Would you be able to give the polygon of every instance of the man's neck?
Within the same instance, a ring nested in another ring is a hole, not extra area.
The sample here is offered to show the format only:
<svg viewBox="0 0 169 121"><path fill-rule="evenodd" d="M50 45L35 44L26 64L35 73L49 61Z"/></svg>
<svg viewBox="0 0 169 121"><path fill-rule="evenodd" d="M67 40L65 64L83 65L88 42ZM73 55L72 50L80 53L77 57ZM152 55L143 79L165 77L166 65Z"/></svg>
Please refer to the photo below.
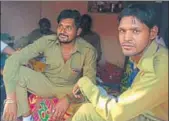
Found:
<svg viewBox="0 0 169 121"><path fill-rule="evenodd" d="M67 44L63 43L60 44L62 48L66 49L70 49L74 48L75 42L71 42L73 43L65 43Z"/></svg>
<svg viewBox="0 0 169 121"><path fill-rule="evenodd" d="M71 56L74 50L74 47L75 43L74 42L72 43L65 43L67 44L61 43L61 50L64 61L66 64L66 62Z"/></svg>
<svg viewBox="0 0 169 121"><path fill-rule="evenodd" d="M131 59L134 63L138 64L138 63L142 56L140 55L136 56L132 56Z"/></svg>

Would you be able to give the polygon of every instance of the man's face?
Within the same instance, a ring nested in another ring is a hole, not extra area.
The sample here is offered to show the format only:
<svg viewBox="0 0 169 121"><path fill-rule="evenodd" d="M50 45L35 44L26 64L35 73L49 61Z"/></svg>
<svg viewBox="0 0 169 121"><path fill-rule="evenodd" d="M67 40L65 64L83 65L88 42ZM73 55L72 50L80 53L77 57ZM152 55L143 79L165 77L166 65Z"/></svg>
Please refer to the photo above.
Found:
<svg viewBox="0 0 169 121"><path fill-rule="evenodd" d="M48 33L50 30L50 28L48 24L46 23L42 23L40 26L40 32L43 34L48 34Z"/></svg>
<svg viewBox="0 0 169 121"><path fill-rule="evenodd" d="M120 44L122 48L122 50L125 56L133 56L141 54L150 43L153 38L151 30L144 24L135 17L131 16L127 16L122 18L119 24L118 30L119 32L119 38Z"/></svg>
<svg viewBox="0 0 169 121"><path fill-rule="evenodd" d="M57 28L57 32L58 38L61 43L69 43L74 42L72 41L76 38L77 34L77 29L75 25L74 19L68 18L64 19L62 19L59 23Z"/></svg>

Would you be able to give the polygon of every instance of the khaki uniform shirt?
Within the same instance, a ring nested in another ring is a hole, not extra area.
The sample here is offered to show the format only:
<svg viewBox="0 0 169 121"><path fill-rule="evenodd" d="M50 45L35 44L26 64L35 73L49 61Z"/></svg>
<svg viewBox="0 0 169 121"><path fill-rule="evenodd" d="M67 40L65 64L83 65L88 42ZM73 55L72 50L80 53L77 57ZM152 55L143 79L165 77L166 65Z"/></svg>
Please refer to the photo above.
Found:
<svg viewBox="0 0 169 121"><path fill-rule="evenodd" d="M79 85L81 90L84 95L86 95L93 105L97 113L102 116L105 120L110 121L126 121L131 119L143 113L147 113L153 116L163 120L168 120L168 50L162 46L153 41L149 47L145 50L144 54L140 60L136 67L140 70L133 81L133 82L130 88L124 92L118 97L118 101L113 98L112 97L107 95L105 91L100 89L87 78L85 77L80 79L79 81Z"/></svg>
<svg viewBox="0 0 169 121"><path fill-rule="evenodd" d="M43 52L45 57L46 57L46 61L47 67L43 73L49 80L52 84L58 86L62 87L71 85L75 84L82 75L86 76L95 82L96 74L96 63L97 53L94 47L93 47L81 38L76 38L75 43L75 49L72 54L70 59L65 62L67 63L64 63L63 57L62 57L60 44L58 40L57 39L56 35L50 35L42 37L41 38L34 42L34 43L27 46L20 51L15 53L6 60L6 63L4 69L4 74L3 72L5 82L6 90L7 94L8 93L15 91L17 80L18 80L19 70L22 65L25 64L31 59L35 57L40 53L38 52Z"/></svg>

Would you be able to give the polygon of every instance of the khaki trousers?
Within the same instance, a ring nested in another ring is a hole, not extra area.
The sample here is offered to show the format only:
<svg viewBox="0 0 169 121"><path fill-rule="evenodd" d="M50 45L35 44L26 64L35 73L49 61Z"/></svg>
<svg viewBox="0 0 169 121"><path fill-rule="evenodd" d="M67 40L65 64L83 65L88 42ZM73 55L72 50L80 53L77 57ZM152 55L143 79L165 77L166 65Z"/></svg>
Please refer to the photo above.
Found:
<svg viewBox="0 0 169 121"><path fill-rule="evenodd" d="M17 82L16 90L17 102L18 109L17 111L17 115L18 117L23 115L24 114L29 112L30 110L28 102L28 98L27 91L28 91L38 96L47 97L55 97L60 98L72 92L72 89L74 85L70 86L66 86L62 87L52 84L44 74L40 72L37 72L29 68L23 66L19 68L21 69L20 70L18 74L19 75L19 79ZM80 108L80 105L79 106ZM71 106L70 107L71 109Z"/></svg>
<svg viewBox="0 0 169 121"><path fill-rule="evenodd" d="M86 103L82 105L79 109L74 115L72 119L72 121L107 121L105 120L97 114L91 103ZM137 117L130 120L127 121L163 121L158 119L157 119L149 115L146 115L142 114L138 116Z"/></svg>

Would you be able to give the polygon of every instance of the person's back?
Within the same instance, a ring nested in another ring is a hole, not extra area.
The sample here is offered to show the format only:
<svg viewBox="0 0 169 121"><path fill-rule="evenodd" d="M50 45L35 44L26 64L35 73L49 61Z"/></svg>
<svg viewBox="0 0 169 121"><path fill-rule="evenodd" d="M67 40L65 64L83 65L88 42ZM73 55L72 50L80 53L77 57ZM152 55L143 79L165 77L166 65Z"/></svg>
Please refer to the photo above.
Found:
<svg viewBox="0 0 169 121"><path fill-rule="evenodd" d="M85 14L81 17L81 21L80 26L82 30L82 31L80 35L80 37L81 37L89 43L94 47L96 48L98 56L97 58L97 62L99 62L101 59L102 53L100 40L100 36L95 32L91 30L92 25L92 21L91 17L87 14Z"/></svg>

